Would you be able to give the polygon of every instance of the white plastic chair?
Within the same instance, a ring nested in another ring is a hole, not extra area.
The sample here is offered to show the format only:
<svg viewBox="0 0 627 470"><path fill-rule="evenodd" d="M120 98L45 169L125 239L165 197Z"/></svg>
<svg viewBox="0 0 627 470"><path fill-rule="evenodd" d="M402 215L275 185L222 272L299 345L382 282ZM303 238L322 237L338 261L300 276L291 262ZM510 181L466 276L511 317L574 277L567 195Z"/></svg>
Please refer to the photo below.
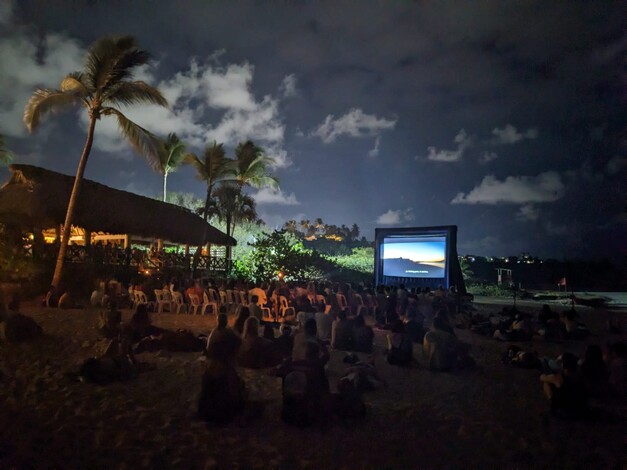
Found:
<svg viewBox="0 0 627 470"><path fill-rule="evenodd" d="M154 309L155 303L151 301L149 301L147 296L144 292L140 291L134 291L134 298L133 313L135 313L136 312L139 305L146 305L148 309L149 308L150 308Z"/></svg>
<svg viewBox="0 0 627 470"><path fill-rule="evenodd" d="M189 294L189 296L190 304L188 308L188 312L193 315L196 315L202 307L199 296L196 294Z"/></svg>
<svg viewBox="0 0 627 470"><path fill-rule="evenodd" d="M168 290L163 290L155 289L154 291L156 300L157 308L157 313L161 313L165 311L172 312L172 303Z"/></svg>
<svg viewBox="0 0 627 470"><path fill-rule="evenodd" d="M205 316L207 309L210 309L212 314L213 314L217 315L219 311L219 306L217 302L210 298L206 292L204 292L203 295L203 302L202 307L201 314Z"/></svg>
<svg viewBox="0 0 627 470"><path fill-rule="evenodd" d="M171 305L173 310L176 309L176 314L178 314L182 311L186 313L188 312L187 306L184 302L183 298L182 293L174 291L176 292L172 292L172 303Z"/></svg>
<svg viewBox="0 0 627 470"><path fill-rule="evenodd" d="M291 315L295 317L296 313L294 308L289 306L288 302L285 296L280 296L279 300L280 302L279 313L281 317L285 317L288 316L288 311Z"/></svg>

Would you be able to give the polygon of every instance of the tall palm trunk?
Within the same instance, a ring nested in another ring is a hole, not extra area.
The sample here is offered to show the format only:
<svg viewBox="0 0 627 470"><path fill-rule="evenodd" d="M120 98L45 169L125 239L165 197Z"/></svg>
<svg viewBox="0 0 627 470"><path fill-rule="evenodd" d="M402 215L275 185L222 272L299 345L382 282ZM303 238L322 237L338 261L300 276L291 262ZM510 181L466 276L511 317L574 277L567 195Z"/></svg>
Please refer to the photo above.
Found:
<svg viewBox="0 0 627 470"><path fill-rule="evenodd" d="M207 236L207 229L208 213L211 197L211 188L212 187L208 186L207 191L203 214L203 219L205 223L203 227L203 234L202 239L199 244L194 257L193 263L192 270L195 271L198 265L203 247Z"/></svg>
<svg viewBox="0 0 627 470"><path fill-rule="evenodd" d="M163 177L163 202L166 202L166 198L167 192L166 193L167 185L167 178L168 174L167 171L165 171Z"/></svg>
<svg viewBox="0 0 627 470"><path fill-rule="evenodd" d="M76 202L78 197L85 169L93 142L94 133L97 117L95 113L91 111L87 138L81 156L78 167L71 195L68 204L61 242L51 286L58 287L62 276L64 260L71 232L71 226L73 219Z"/></svg>
<svg viewBox="0 0 627 470"><path fill-rule="evenodd" d="M227 274L230 274L232 263L231 264L232 251L232 247L228 244L226 248L227 266ZM227 235L232 236L231 231L232 221L232 217L230 213L226 213L226 229ZM233 231L234 229L234 223L233 225Z"/></svg>

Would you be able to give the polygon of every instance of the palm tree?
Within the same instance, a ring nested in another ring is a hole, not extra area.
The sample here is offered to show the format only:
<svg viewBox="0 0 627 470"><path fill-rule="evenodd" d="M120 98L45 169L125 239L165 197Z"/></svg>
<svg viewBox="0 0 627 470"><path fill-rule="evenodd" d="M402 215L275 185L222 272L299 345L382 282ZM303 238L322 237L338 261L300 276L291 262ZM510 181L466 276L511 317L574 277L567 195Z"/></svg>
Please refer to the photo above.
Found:
<svg viewBox="0 0 627 470"><path fill-rule="evenodd" d="M300 222L301 231L305 236L307 233L307 229L309 228L310 224L310 220L306 219L302 219Z"/></svg>
<svg viewBox="0 0 627 470"><path fill-rule="evenodd" d="M202 212L205 223L203 227L203 235L198 247L197 255L199 255L206 238L207 227L206 223L209 217L213 193L216 183L233 177L235 173L235 166L233 161L227 158L222 144L218 144L214 141L212 145L206 147L201 159L193 153L185 155L184 161L194 167L196 171L196 175L198 179L205 182L207 186L205 202ZM194 265L197 266L198 258L196 255Z"/></svg>
<svg viewBox="0 0 627 470"><path fill-rule="evenodd" d="M30 133L38 127L42 116L51 111L58 111L70 105L82 104L88 112L89 120L86 141L80 159L66 214L62 237L52 282L56 288L61 278L65 254L69 240L71 226L83 176L92 146L96 123L102 116L114 116L117 120L120 130L137 152L150 158L155 158L159 150L159 141L154 135L128 119L116 106L124 105L149 104L167 106L167 101L158 90L142 81L133 81L133 68L147 63L149 59L148 53L138 48L136 40L129 36L100 38L89 49L83 71L70 73L62 81L59 89L38 89L30 98L25 108L23 120Z"/></svg>
<svg viewBox="0 0 627 470"><path fill-rule="evenodd" d="M355 223L354 223L351 228L350 231L350 239L353 240L357 240L359 236L360 232L360 230L357 224Z"/></svg>
<svg viewBox="0 0 627 470"><path fill-rule="evenodd" d="M267 172L267 168L271 165L272 160L264 155L263 149L255 145L252 141L249 140L244 143L240 143L237 147L235 151L236 173L235 178L241 189L244 186L250 186L257 188L269 187L275 189L279 189L279 182L276 177Z"/></svg>
<svg viewBox="0 0 627 470"><path fill-rule="evenodd" d="M4 136L0 134L0 166L7 165L9 165L13 159L13 154L7 148L5 144Z"/></svg>
<svg viewBox="0 0 627 470"><path fill-rule="evenodd" d="M186 156L186 147L185 143L181 141L175 133L170 133L165 141L163 141L159 152L156 158L150 160L151 165L163 176L163 201L166 202L167 198L167 180L168 174L175 171L181 164Z"/></svg>
<svg viewBox="0 0 627 470"><path fill-rule="evenodd" d="M283 227L283 229L287 231L289 233L294 234L297 230L297 222L293 219L289 219L291 220L286 221Z"/></svg>
<svg viewBox="0 0 627 470"><path fill-rule="evenodd" d="M250 196L245 194L237 185L227 184L223 184L215 190L213 194L215 198L212 214L217 216L219 220L226 223L226 234L233 236L236 224L243 222L256 222L257 216L254 199Z"/></svg>

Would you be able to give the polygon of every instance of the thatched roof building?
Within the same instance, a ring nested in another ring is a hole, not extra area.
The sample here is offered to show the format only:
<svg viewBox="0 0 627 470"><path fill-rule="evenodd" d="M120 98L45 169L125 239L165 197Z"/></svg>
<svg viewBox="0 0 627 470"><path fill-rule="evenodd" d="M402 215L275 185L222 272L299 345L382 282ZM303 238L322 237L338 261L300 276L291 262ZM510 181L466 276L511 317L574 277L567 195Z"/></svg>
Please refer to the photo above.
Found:
<svg viewBox="0 0 627 470"><path fill-rule="evenodd" d="M85 179L82 183L73 224L93 232L101 231L116 234L126 234L147 238L158 238L181 244L197 245L203 232L203 219L185 208L116 189ZM65 175L42 168L29 165L14 164L9 167L12 173L9 181L0 188L0 220L13 222L31 228L47 228L63 224L75 177ZM208 224L206 242L217 245L230 246L236 245L236 240Z"/></svg>

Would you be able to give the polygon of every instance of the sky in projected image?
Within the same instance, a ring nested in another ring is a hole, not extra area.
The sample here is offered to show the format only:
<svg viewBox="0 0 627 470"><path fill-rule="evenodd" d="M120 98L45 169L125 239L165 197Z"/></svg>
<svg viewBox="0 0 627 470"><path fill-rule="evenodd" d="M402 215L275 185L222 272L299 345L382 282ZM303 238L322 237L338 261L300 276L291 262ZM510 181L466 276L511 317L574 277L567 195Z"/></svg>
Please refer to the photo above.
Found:
<svg viewBox="0 0 627 470"><path fill-rule="evenodd" d="M407 259L417 262L436 262L445 260L445 249L446 245L444 239L436 239L438 240L421 241L389 242L385 240L383 246L383 259L396 259L400 258Z"/></svg>

